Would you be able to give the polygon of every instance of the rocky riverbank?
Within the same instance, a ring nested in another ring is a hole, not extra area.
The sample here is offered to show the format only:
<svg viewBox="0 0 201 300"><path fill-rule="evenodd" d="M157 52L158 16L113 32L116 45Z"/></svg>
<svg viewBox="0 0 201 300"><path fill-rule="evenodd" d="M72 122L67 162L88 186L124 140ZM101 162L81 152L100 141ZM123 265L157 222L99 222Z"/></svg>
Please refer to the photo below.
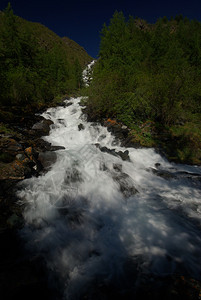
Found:
<svg viewBox="0 0 201 300"><path fill-rule="evenodd" d="M24 207L19 205L16 193L17 184L22 180L33 176L37 176L46 171L56 158L55 150L62 148L53 146L41 138L49 134L51 122L36 114L27 114L15 108L14 110L8 113L1 114L0 133L0 212L1 216L0 221L0 238L1 242L0 251L0 293L3 299L13 299L18 296L22 299L35 299L40 294L43 299L55 299L51 291L51 294L48 287L46 273L43 263L36 257L31 257L27 255L21 238L19 237L18 232L24 225L23 212ZM59 105L65 105L63 102Z"/></svg>
<svg viewBox="0 0 201 300"><path fill-rule="evenodd" d="M49 134L50 128L52 122L43 118L38 115L23 115L18 114L9 123L5 121L1 123L0 139L0 147L1 159L0 164L1 168L0 179L0 209L1 213L0 224L0 236L1 240L0 255L0 291L4 299L14 299L18 296L22 299L34 299L38 298L51 300L62 299L62 295L58 295L59 287L52 290L48 282L48 278L45 265L41 258L35 255L28 254L24 248L23 240L19 237L18 232L24 225L24 221L22 215L24 207L19 205L15 193L18 182L31 176L39 176L42 172L46 172L56 158L55 150L61 148L53 146L49 143L44 141L42 137ZM161 278L153 277L152 281L145 276L145 281L140 283L140 286L135 295L136 299L148 298L157 299L165 298L166 299L200 299L201 284L194 279L185 277L180 275L174 275ZM108 118L103 123L121 142L122 146L129 147L141 146L134 143L130 135L130 131L126 126ZM122 291L106 285L104 286L94 285L94 289L89 291L85 298L88 299L112 299L110 298L122 299ZM132 186L126 186L127 178L121 169L121 165L114 165L115 172L110 174L118 184L122 193L126 197L139 192ZM155 168L149 170L158 176L162 177L166 180L170 180L171 176L186 176L197 182L200 178L199 174L181 173L183 174L164 172L158 164ZM98 144L96 146L103 152L119 157L124 161L129 161L129 151L117 151L103 147ZM135 272L137 265L132 268L128 268L129 279L132 283L136 281L136 276ZM130 300L133 296L133 291L128 288L123 297ZM78 125L79 130L84 130L83 124ZM70 105L70 101L68 104L61 103L60 105ZM128 287L133 286L128 281ZM102 164L104 170L107 167Z"/></svg>

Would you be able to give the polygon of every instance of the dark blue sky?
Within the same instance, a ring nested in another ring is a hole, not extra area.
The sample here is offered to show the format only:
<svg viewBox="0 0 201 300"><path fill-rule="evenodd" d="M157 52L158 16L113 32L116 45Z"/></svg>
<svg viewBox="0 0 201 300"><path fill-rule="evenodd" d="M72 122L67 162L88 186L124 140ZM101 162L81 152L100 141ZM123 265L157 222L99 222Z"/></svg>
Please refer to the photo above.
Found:
<svg viewBox="0 0 201 300"><path fill-rule="evenodd" d="M144 19L151 23L156 21L160 17L166 16L169 17L179 14L183 14L191 19L196 19L201 20L201 0L187 0L189 1L171 0L168 1L164 0L119 0L113 1L107 0L100 0L96 1L90 0L48 0L10 0L13 9L15 14L30 21L39 22L51 29L60 36L67 36L83 46L91 56L96 57L98 53L100 38L100 31L104 22L108 24L110 19L116 10L123 11L126 17L130 15L136 16ZM0 10L3 10L7 6L8 0L0 0Z"/></svg>

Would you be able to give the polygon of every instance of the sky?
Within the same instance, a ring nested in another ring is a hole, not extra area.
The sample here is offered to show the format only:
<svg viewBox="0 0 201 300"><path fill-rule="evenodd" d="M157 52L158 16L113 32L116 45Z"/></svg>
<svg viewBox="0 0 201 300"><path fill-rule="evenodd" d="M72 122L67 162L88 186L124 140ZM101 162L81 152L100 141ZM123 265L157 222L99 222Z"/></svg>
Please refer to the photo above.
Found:
<svg viewBox="0 0 201 300"><path fill-rule="evenodd" d="M89 55L96 58L98 54L100 41L100 32L104 23L108 24L115 11L123 11L126 18L130 15L144 19L150 23L154 22L160 17L166 16L169 18L178 14L181 14L191 19L196 19L201 21L201 1L199 0L147 0L100 0L97 1L93 0L28 0L10 0L11 5L15 14L29 21L38 22L46 26L60 36L67 36L85 48ZM9 1L7 0L0 0L0 10L4 10Z"/></svg>

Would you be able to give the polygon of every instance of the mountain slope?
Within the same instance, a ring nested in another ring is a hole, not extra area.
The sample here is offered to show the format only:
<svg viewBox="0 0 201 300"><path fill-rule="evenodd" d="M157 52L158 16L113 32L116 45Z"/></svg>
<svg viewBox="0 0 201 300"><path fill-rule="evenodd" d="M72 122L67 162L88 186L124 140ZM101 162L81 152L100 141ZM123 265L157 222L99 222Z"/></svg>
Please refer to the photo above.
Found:
<svg viewBox="0 0 201 300"><path fill-rule="evenodd" d="M81 86L81 75L83 67L92 59L83 48L76 43L67 38L62 39L48 28L41 24L27 21L19 17L14 15L9 4L4 12L0 14L0 78L1 82L0 103L4 105L29 105L33 103L41 103L48 102L57 97L62 95L71 93Z"/></svg>

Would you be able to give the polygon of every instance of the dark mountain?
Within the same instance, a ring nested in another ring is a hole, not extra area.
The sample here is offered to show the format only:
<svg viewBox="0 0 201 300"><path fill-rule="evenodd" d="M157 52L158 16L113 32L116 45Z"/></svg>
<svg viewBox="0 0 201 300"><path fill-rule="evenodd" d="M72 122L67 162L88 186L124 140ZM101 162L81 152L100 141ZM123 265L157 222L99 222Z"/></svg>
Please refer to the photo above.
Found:
<svg viewBox="0 0 201 300"><path fill-rule="evenodd" d="M84 67L92 59L83 48L73 41L67 38L61 38L49 29L41 24L27 21L17 16L15 16L9 4L4 12L0 12L0 79L1 83L0 98L1 105L21 105L40 104L48 102L63 95L69 94L81 87L81 74Z"/></svg>

